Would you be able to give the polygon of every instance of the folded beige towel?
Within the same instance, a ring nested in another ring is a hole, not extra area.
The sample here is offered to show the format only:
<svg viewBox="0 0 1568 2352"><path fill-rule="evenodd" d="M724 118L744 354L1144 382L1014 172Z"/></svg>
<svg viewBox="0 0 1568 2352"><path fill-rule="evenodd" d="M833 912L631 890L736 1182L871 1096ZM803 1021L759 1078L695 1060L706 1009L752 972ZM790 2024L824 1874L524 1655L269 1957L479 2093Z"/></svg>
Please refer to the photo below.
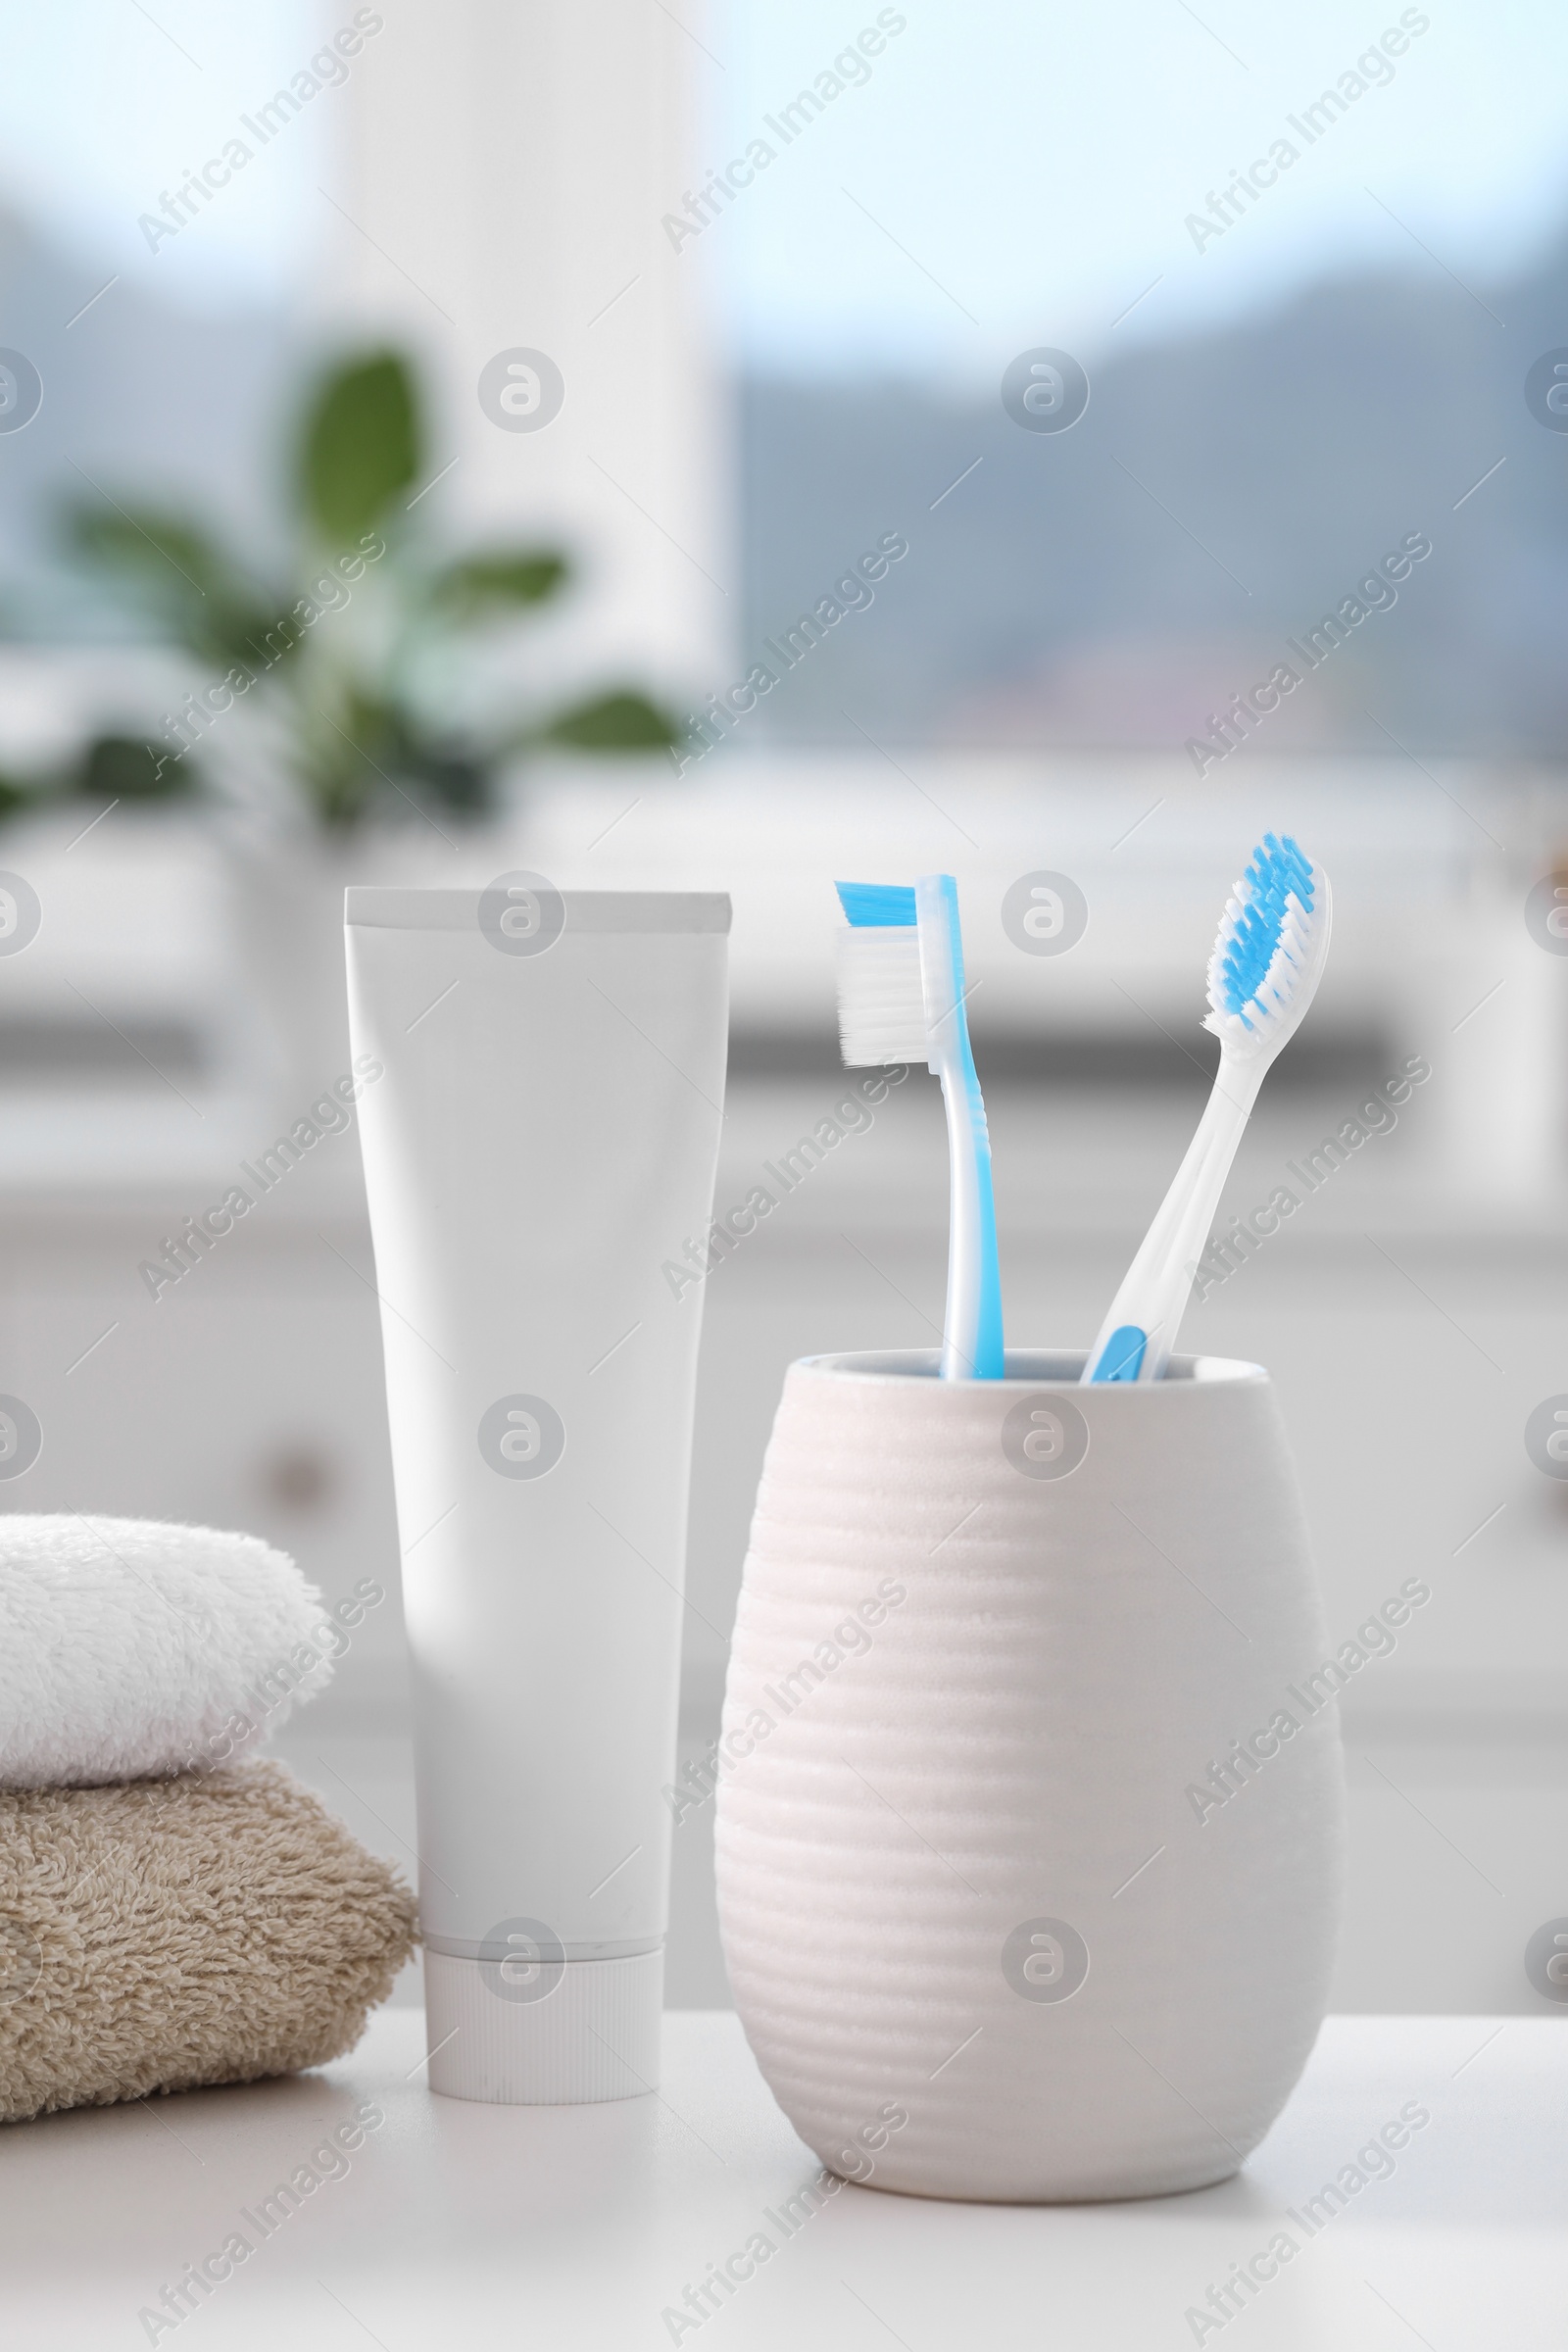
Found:
<svg viewBox="0 0 1568 2352"><path fill-rule="evenodd" d="M254 1761L203 1775L105 1787L0 1793L0 2121L206 2084L251 2081L321 2064L351 2049L416 1941L415 1899L390 1867L365 1849L281 1765Z"/></svg>

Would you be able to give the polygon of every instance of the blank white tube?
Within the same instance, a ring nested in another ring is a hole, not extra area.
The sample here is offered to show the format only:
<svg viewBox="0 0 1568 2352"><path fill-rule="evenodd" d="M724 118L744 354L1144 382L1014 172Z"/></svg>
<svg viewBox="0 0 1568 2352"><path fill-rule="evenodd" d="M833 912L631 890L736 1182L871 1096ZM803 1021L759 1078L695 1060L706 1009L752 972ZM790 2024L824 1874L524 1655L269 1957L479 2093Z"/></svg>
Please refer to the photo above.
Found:
<svg viewBox="0 0 1568 2352"><path fill-rule="evenodd" d="M538 876L508 875L487 891L349 889L345 906L353 1048L385 1065L360 1111L376 1266L412 1673L430 2087L457 2097L552 2104L637 2095L657 2082L671 1814L661 1792L673 1774L691 1436L703 1285L662 1271L708 1234L726 1061L728 898L706 894L557 893Z"/></svg>

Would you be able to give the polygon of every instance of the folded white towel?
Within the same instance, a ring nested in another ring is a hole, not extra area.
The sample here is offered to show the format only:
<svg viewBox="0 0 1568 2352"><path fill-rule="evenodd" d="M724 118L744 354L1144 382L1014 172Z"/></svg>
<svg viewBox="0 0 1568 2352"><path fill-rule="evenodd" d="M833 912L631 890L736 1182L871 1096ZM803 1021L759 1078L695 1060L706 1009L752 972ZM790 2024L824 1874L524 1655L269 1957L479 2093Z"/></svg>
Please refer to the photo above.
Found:
<svg viewBox="0 0 1568 2352"><path fill-rule="evenodd" d="M327 1682L344 1638L291 1559L254 1537L144 1521L81 1515L0 1514L0 1786L15 1788L92 1785L220 1767L251 1747Z"/></svg>

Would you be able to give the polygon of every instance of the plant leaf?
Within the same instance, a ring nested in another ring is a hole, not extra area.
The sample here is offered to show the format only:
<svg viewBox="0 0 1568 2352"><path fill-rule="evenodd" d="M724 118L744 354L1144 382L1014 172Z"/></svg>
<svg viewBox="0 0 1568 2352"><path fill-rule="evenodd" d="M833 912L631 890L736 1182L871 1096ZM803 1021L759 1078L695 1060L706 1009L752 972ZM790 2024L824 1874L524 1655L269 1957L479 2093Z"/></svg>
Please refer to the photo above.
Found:
<svg viewBox="0 0 1568 2352"><path fill-rule="evenodd" d="M589 751L627 753L667 748L679 740L679 733L672 719L650 700L635 691L614 691L568 709L538 729L536 739Z"/></svg>
<svg viewBox="0 0 1568 2352"><path fill-rule="evenodd" d="M413 781L409 796L420 812L425 814L424 801L430 798L445 810L461 818L474 818L492 811L496 804L496 774L494 762L474 752L441 745L412 745L408 771Z"/></svg>
<svg viewBox="0 0 1568 2352"><path fill-rule="evenodd" d="M30 780L0 772L0 819L8 818L39 805L48 798L48 788Z"/></svg>
<svg viewBox="0 0 1568 2352"><path fill-rule="evenodd" d="M76 507L68 513L68 531L78 553L118 582L126 604L180 643L217 665L249 661L272 618L266 597L253 592L217 544L199 526L157 510L93 507Z"/></svg>
<svg viewBox="0 0 1568 2352"><path fill-rule="evenodd" d="M143 574L163 588L172 585L186 595L205 596L227 572L219 549L198 526L157 510L81 505L71 511L70 525L74 545L86 556L136 577Z"/></svg>
<svg viewBox="0 0 1568 2352"><path fill-rule="evenodd" d="M300 491L307 517L327 545L343 549L369 529L393 498L416 480L421 462L421 437L413 374L402 356L388 349L346 364L326 378L305 419L300 451Z"/></svg>
<svg viewBox="0 0 1568 2352"><path fill-rule="evenodd" d="M568 575L568 561L557 551L542 550L485 551L453 564L433 580L430 593L434 602L454 609L463 617L547 602L557 594Z"/></svg>
<svg viewBox="0 0 1568 2352"><path fill-rule="evenodd" d="M198 768L173 755L167 744L115 735L95 737L86 747L73 785L84 797L122 801L174 798L197 793L203 788Z"/></svg>

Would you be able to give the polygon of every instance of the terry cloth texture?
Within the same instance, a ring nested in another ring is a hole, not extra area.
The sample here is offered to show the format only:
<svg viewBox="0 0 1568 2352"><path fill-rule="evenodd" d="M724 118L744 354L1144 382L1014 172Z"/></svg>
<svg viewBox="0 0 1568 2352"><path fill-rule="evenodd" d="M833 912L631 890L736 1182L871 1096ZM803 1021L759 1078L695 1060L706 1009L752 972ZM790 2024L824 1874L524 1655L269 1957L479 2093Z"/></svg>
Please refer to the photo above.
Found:
<svg viewBox="0 0 1568 2352"><path fill-rule="evenodd" d="M326 1619L320 1596L285 1554L249 1536L127 1519L64 1515L0 1515L0 1788L87 1786L222 1764L245 1739L283 1724L295 1703L324 1687L341 1638Z"/></svg>
<svg viewBox="0 0 1568 2352"><path fill-rule="evenodd" d="M111 1788L0 1794L0 2122L200 2085L253 2081L322 2064L348 2051L361 2036L368 2008L384 1999L416 1937L415 1898L389 1866L366 1850L280 1764L253 1761L208 1774Z"/></svg>

